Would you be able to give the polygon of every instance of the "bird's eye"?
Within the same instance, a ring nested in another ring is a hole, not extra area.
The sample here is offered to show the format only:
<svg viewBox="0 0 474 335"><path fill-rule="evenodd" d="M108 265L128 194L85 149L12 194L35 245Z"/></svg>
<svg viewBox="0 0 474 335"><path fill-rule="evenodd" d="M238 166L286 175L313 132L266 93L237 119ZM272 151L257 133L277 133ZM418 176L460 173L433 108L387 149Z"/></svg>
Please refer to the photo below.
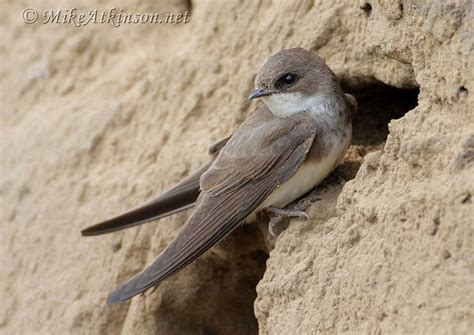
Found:
<svg viewBox="0 0 474 335"><path fill-rule="evenodd" d="M280 79L281 82L287 85L290 85L296 82L297 80L297 76L295 74L291 73L286 73L288 74L283 75Z"/></svg>

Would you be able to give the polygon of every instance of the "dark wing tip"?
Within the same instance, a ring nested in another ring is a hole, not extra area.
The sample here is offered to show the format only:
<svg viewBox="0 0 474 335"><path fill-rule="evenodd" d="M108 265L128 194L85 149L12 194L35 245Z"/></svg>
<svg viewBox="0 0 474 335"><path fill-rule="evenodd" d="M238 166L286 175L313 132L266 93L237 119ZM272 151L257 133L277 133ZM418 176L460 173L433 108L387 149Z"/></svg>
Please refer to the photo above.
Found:
<svg viewBox="0 0 474 335"><path fill-rule="evenodd" d="M105 221L105 222L93 225L82 230L81 231L81 235L84 236L95 236L111 232L118 230L120 230L120 227L115 226L113 221L111 225L110 221Z"/></svg>
<svg viewBox="0 0 474 335"><path fill-rule="evenodd" d="M85 229L80 232L81 234L81 236L94 236L89 233L91 232L89 232Z"/></svg>
<svg viewBox="0 0 474 335"><path fill-rule="evenodd" d="M139 285L140 280L143 273L138 273L124 284L110 294L107 299L107 304L111 305L123 302L143 293L149 289L149 288L154 286L155 288L160 284L151 284L143 287Z"/></svg>
<svg viewBox="0 0 474 335"><path fill-rule="evenodd" d="M101 233L96 230L96 225L89 227L85 229L81 230L81 235L84 236L95 236L101 234Z"/></svg>
<svg viewBox="0 0 474 335"><path fill-rule="evenodd" d="M119 289L114 291L108 296L107 301L107 305L111 305L120 303L128 299L125 299L121 298L122 289L121 288Z"/></svg>
<svg viewBox="0 0 474 335"><path fill-rule="evenodd" d="M131 298L137 294L130 294L130 292L127 293L129 290L130 285L134 278L133 276L132 278L123 285L111 293L110 294L107 299L107 304L110 305L120 303Z"/></svg>

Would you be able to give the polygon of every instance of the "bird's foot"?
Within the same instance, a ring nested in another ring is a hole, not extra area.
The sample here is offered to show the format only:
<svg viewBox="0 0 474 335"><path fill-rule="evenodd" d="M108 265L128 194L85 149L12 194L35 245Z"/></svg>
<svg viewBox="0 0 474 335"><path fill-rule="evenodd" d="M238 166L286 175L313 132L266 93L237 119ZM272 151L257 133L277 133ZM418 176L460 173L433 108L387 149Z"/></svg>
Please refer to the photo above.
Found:
<svg viewBox="0 0 474 335"><path fill-rule="evenodd" d="M262 211L269 219L269 225L268 229L270 234L275 238L284 230L289 222L289 219L297 217L302 218L306 221L310 219L309 215L306 212L293 209L287 209L279 208L272 206L270 206L263 209Z"/></svg>
<svg viewBox="0 0 474 335"><path fill-rule="evenodd" d="M310 219L309 215L306 212L298 210L292 209L279 208L272 206L270 206L263 209L263 210L267 212L270 216L277 217L289 218L296 217L304 218L305 220L306 221Z"/></svg>

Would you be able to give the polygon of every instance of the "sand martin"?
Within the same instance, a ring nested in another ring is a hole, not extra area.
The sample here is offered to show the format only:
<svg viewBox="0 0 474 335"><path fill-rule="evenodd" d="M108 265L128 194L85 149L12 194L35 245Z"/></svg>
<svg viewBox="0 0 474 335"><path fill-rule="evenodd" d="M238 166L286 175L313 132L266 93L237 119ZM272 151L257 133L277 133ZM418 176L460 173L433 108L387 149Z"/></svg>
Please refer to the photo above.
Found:
<svg viewBox="0 0 474 335"><path fill-rule="evenodd" d="M249 99L261 98L264 103L251 114L231 136L213 145L210 149L213 157L211 161L156 199L141 207L81 231L84 236L96 235L126 228L163 217L194 206L193 212L176 237L158 257L143 271L136 275L110 294L107 303L121 302L160 284L164 280L177 273L241 225L254 220L255 214L261 211L280 216L308 216L304 213L283 209L286 205L311 190L333 171L341 161L351 141L352 129L351 121L357 105L353 96L343 93L335 75L319 56L300 48L281 50L268 59L262 66L255 79L255 88Z"/></svg>

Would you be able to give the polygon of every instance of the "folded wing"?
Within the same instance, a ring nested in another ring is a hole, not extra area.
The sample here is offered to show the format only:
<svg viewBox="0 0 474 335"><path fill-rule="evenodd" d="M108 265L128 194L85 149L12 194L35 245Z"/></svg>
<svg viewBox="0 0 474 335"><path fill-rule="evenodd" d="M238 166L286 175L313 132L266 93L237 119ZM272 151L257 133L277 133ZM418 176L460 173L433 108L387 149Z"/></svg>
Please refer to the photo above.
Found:
<svg viewBox="0 0 474 335"><path fill-rule="evenodd" d="M162 194L152 201L144 205L120 215L111 219L89 227L81 231L82 236L93 236L112 232L128 228L165 217L184 210L193 206L199 194L199 181L200 177L209 167L211 163L208 163L172 188Z"/></svg>
<svg viewBox="0 0 474 335"><path fill-rule="evenodd" d="M176 238L148 268L131 279L109 296L108 303L116 303L130 298L158 284L182 269L238 227L265 199L274 189L287 180L296 172L312 145L315 134L312 118L304 112L285 119L274 118L266 107L262 107L246 120L223 148L214 162L201 178L201 193L200 200L194 212Z"/></svg>
<svg viewBox="0 0 474 335"><path fill-rule="evenodd" d="M89 227L81 231L82 236L94 236L117 231L139 225L144 223L162 218L179 212L194 206L200 192L199 183L201 175L211 166L213 159L169 190L161 194L155 199L144 205L113 218ZM209 154L216 156L229 139L230 136L209 145Z"/></svg>

